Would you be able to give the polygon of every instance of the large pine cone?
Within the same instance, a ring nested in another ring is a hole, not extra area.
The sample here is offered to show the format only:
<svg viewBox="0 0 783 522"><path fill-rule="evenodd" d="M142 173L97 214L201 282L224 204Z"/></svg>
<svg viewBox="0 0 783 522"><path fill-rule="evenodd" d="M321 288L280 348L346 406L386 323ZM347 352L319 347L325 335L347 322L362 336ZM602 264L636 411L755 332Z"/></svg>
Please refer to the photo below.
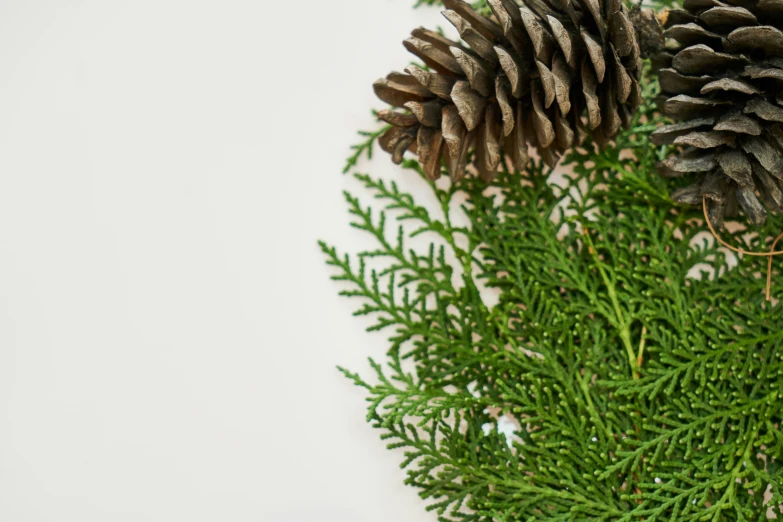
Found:
<svg viewBox="0 0 783 522"><path fill-rule="evenodd" d="M684 10L671 10L667 15L665 35L676 43L669 52L655 59L663 69L658 72L662 89L667 98L663 112L680 123L663 127L650 136L655 144L673 143L680 146L679 154L668 158L659 165L662 174L671 177L694 174L697 179L695 183L671 194L676 202L700 205L706 197L710 219L715 226L722 226L724 217L735 215L738 205L754 225L762 225L766 218L766 209L777 210L783 208L783 129L780 124L783 120L783 32L777 28L783 26L783 3L779 0L728 0L731 5L715 0L684 0Z"/></svg>
<svg viewBox="0 0 783 522"><path fill-rule="evenodd" d="M374 84L378 97L393 106L407 108L410 112L382 111L379 117L393 126L381 139L381 146L399 163L407 149L417 153L426 174L433 180L440 175L442 156L454 181L463 177L471 150L475 166L483 179L491 180L505 152L519 169L526 167L529 143L549 166L554 166L564 151L581 142L587 133L601 146L632 120L641 98L639 81L642 65L637 33L622 0L528 0L522 7L514 0L488 0L495 18L481 16L462 0L444 0L446 18L457 28L464 45L425 29L417 29L403 45L427 65L428 71L412 65L403 73L393 73Z"/></svg>

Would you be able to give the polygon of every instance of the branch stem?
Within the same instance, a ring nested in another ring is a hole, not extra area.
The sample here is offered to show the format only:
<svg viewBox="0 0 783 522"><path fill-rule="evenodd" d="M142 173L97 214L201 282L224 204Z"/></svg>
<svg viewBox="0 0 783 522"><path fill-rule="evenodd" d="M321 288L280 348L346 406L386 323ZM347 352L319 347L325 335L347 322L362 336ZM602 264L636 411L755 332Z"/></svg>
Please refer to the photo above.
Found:
<svg viewBox="0 0 783 522"><path fill-rule="evenodd" d="M626 350L634 381L639 379L639 370L638 357L634 349L631 338L630 329L631 320L626 320L614 284L607 273L598 255L589 233L588 228L582 223L583 233L590 253L594 260L597 268L607 290L608 295L617 318L617 322L616 327L619 331L619 335Z"/></svg>

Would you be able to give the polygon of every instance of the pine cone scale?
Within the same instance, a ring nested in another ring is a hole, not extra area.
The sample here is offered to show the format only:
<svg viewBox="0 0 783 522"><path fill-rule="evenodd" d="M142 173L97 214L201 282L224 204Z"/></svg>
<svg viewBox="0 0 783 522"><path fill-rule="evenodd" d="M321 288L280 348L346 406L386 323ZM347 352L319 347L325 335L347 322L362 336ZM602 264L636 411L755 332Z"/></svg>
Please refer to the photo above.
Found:
<svg viewBox="0 0 783 522"><path fill-rule="evenodd" d="M758 162L762 166L770 173L779 178L783 178L783 160L778 151L773 148L765 138L761 137L747 137L741 140L742 149L747 153L753 156Z"/></svg>
<svg viewBox="0 0 783 522"><path fill-rule="evenodd" d="M723 131L732 131L739 134L745 134L757 136L761 134L761 127L757 120L748 117L736 112L732 113L728 113L721 117L717 124L713 128L714 130Z"/></svg>
<svg viewBox="0 0 783 522"><path fill-rule="evenodd" d="M749 186L753 185L752 174L752 167L750 162L746 156L739 151L735 150L724 150L716 155L718 164L725 174L731 178L740 186Z"/></svg>
<svg viewBox="0 0 783 522"><path fill-rule="evenodd" d="M562 52L566 62L573 68L575 66L574 59L573 44L568 32L560 21L551 16L547 16L547 20L552 31L553 36Z"/></svg>
<svg viewBox="0 0 783 522"><path fill-rule="evenodd" d="M732 147L736 147L736 138L734 134L729 132L711 131L705 132L693 132L679 137L674 140L674 145L687 145L701 149L710 149L719 147L725 145Z"/></svg>
<svg viewBox="0 0 783 522"><path fill-rule="evenodd" d="M712 112L715 107L730 105L730 101L724 101L707 98L702 98L685 95L678 95L666 100L664 107L664 111L670 116L675 119L683 119L693 117L701 117Z"/></svg>
<svg viewBox="0 0 783 522"><path fill-rule="evenodd" d="M740 27L748 25L755 25L758 21L755 15L743 7L737 6L718 6L709 9L700 15L700 19L705 22L708 26L731 26Z"/></svg>
<svg viewBox="0 0 783 522"><path fill-rule="evenodd" d="M656 145L662 145L673 144L675 139L689 133L695 129L713 125L717 120L713 117L695 119L681 123L664 126L657 129L650 134L650 141Z"/></svg>
<svg viewBox="0 0 783 522"><path fill-rule="evenodd" d="M494 46L492 42L484 37L481 33L475 30L471 24L462 18L456 11L451 10L447 10L442 13L451 24L455 26L461 38L469 45L470 49L476 53L483 59L494 65L496 58L493 50Z"/></svg>
<svg viewBox="0 0 783 522"><path fill-rule="evenodd" d="M681 42L685 45L693 45L702 44L711 47L715 47L720 46L722 39L720 35L710 31L699 25L691 22L685 24L672 26L664 32L665 37L675 39Z"/></svg>
<svg viewBox="0 0 783 522"><path fill-rule="evenodd" d="M448 101L452 101L451 94L454 86L455 80L446 76L426 71L416 66L412 65L404 70L416 79L422 86L433 94L442 99Z"/></svg>
<svg viewBox="0 0 783 522"><path fill-rule="evenodd" d="M422 60L428 67L441 74L452 75L462 75L462 70L457 61L449 52L449 50L443 50L431 43L417 38L413 37L407 39L403 43L407 50Z"/></svg>
<svg viewBox="0 0 783 522"><path fill-rule="evenodd" d="M470 24L488 40L493 41L497 41L503 39L503 31L497 24L475 12L470 4L461 0L443 0L443 4L447 9L455 11L458 15L464 19Z"/></svg>
<svg viewBox="0 0 783 522"><path fill-rule="evenodd" d="M692 150L676 156L672 156L662 161L660 165L662 175L670 178L682 176L689 173L703 173L712 171L717 166L717 162L713 154L703 154L695 155ZM696 190L700 187L695 186Z"/></svg>
<svg viewBox="0 0 783 522"><path fill-rule="evenodd" d="M760 94L761 92L751 85L741 80L726 78L720 78L722 79L712 81L702 87L699 94L705 95L717 90L726 91L731 91L747 95Z"/></svg>
<svg viewBox="0 0 783 522"><path fill-rule="evenodd" d="M635 32L631 21L628 15L622 11L616 11L610 19L610 23L609 28L612 35L611 43L619 55L626 56L633 52L635 40Z"/></svg>
<svg viewBox="0 0 783 522"><path fill-rule="evenodd" d="M468 149L470 141L468 131L455 105L451 105L443 108L443 117L442 130L447 149L448 155L446 161L450 172L459 173L464 173L464 169L467 162Z"/></svg>
<svg viewBox="0 0 783 522"><path fill-rule="evenodd" d="M682 75L676 69L670 68L664 68L659 71L658 75L661 88L664 92L671 94L698 94L703 86L715 79L713 77L705 75L698 77Z"/></svg>
<svg viewBox="0 0 783 522"><path fill-rule="evenodd" d="M403 106L406 108L413 114L418 122L419 123L424 126L434 128L439 128L441 122L442 104L436 100L425 102L408 102Z"/></svg>
<svg viewBox="0 0 783 522"><path fill-rule="evenodd" d="M759 177L762 181L770 197L774 203L780 207L783 207L783 194L777 182L762 168L758 168L757 172Z"/></svg>
<svg viewBox="0 0 783 522"><path fill-rule="evenodd" d="M379 119L395 127L409 127L417 124L419 120L415 115L411 114L400 113L392 110L383 110L376 113Z"/></svg>
<svg viewBox="0 0 783 522"><path fill-rule="evenodd" d="M746 62L744 56L719 52L704 44L697 44L686 48L675 55L672 61L673 67L679 72L683 74L705 74L711 71L732 67Z"/></svg>
<svg viewBox="0 0 783 522"><path fill-rule="evenodd" d="M755 26L751 27L743 27L736 29L729 34L727 38L730 44L736 48L746 50L761 49L770 54L780 55L783 54L783 32L772 26Z"/></svg>
<svg viewBox="0 0 783 522"><path fill-rule="evenodd" d="M775 68L766 68L750 66L746 68L745 73L746 76L752 79L773 79L783 81L783 70Z"/></svg>
<svg viewBox="0 0 783 522"><path fill-rule="evenodd" d="M460 81L455 83L452 93L452 99L458 110L469 131L475 130L482 121L484 109L486 105L487 100L472 89L467 81Z"/></svg>
<svg viewBox="0 0 783 522"><path fill-rule="evenodd" d="M417 84L406 84L395 81L392 77L376 81L374 85L375 94L383 101L393 106L400 107L411 101L423 101L428 99L428 91Z"/></svg>
<svg viewBox="0 0 783 522"><path fill-rule="evenodd" d="M762 225L766 220L766 211L758 199L754 191L754 189L748 186L740 186L736 192L737 201L746 213L751 222L756 225Z"/></svg>
<svg viewBox="0 0 783 522"><path fill-rule="evenodd" d="M501 78L496 78L496 95L499 106L501 110L503 125L503 133L506 137L510 135L513 130L515 124L514 115L514 111L511 100L512 96L508 82Z"/></svg>
<svg viewBox="0 0 783 522"><path fill-rule="evenodd" d="M744 114L754 114L763 120L777 122L783 122L783 109L772 104L762 99L757 98L747 103L744 109Z"/></svg>

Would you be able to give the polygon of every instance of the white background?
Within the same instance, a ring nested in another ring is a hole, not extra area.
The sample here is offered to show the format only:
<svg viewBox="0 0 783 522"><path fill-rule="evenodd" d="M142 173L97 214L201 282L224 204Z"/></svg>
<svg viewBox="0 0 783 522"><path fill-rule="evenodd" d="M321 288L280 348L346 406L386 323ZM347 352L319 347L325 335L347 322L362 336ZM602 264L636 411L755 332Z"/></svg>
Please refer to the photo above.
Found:
<svg viewBox="0 0 783 522"><path fill-rule="evenodd" d="M402 485L401 455L389 452L364 420L364 396L335 371L338 364L364 372L368 355L383 356L384 337L363 332L365 323L350 316L354 304L339 297L315 242L321 237L351 252L363 246L360 234L348 227L341 190L358 188L340 172L356 129L373 127L371 81L410 60L400 43L414 26L444 23L435 9L411 10L411 0L0 0L0 520L5 522L268 521L414 522L435 521L414 490ZM376 173L398 177L406 175L379 156Z"/></svg>

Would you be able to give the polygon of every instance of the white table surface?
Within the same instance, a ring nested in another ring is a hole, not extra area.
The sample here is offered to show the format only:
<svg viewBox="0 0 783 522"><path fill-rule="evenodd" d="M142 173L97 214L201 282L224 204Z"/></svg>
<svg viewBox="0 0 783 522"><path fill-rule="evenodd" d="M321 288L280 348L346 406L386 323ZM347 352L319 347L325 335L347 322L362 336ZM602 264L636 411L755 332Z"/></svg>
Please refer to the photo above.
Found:
<svg viewBox="0 0 783 522"><path fill-rule="evenodd" d="M404 486L399 453L388 452L364 419L364 397L334 370L337 364L367 371L366 356L383 356L384 336L365 334L363 321L351 317L352 303L338 297L315 241L323 237L351 252L367 244L348 224L340 191L358 186L339 173L357 128L372 128L373 80L410 61L400 43L414 26L445 24L435 9L411 10L412 0L0 0L0 520L11 522L187 522L435 521L413 489ZM379 156L375 172L400 179L401 172ZM423 188L408 176L402 185L416 192Z"/></svg>

